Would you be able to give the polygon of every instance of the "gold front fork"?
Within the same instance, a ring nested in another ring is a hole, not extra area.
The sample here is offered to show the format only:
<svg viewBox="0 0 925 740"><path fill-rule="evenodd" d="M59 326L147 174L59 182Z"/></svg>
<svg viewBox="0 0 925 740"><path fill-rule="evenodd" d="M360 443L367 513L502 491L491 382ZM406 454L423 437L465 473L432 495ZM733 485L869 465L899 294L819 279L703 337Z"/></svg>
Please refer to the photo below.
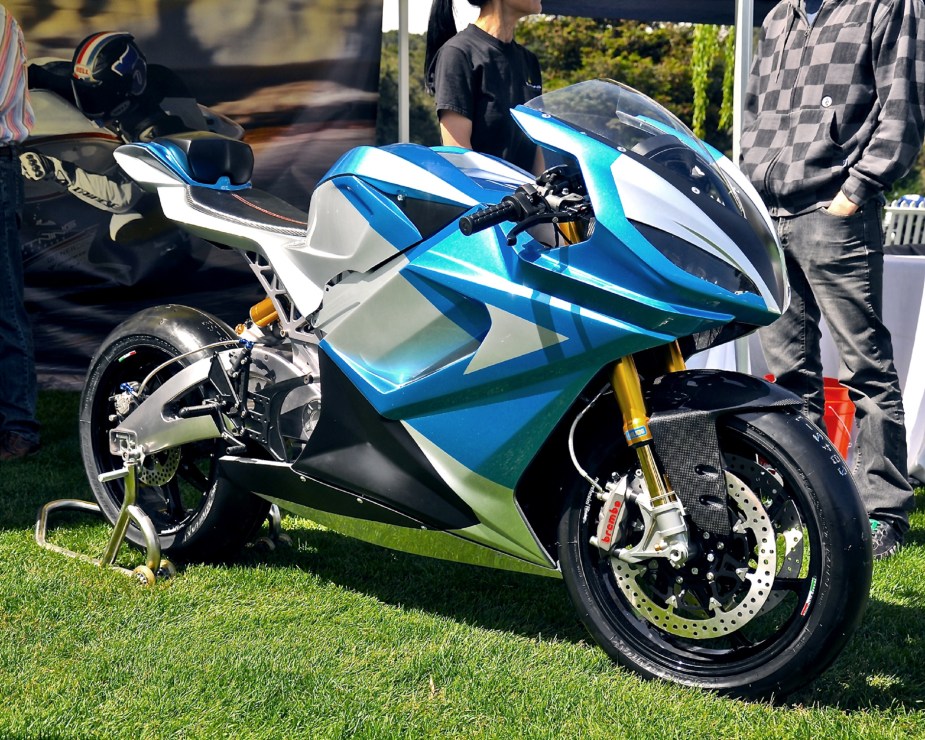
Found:
<svg viewBox="0 0 925 740"><path fill-rule="evenodd" d="M576 244L584 240L585 237L583 236L578 224L574 222L559 223L559 227L565 239L569 245Z"/></svg>
<svg viewBox="0 0 925 740"><path fill-rule="evenodd" d="M612 375L612 386L623 417L623 432L628 445L636 450L644 480L648 489L655 526L663 541L653 548L659 550L667 546L672 553L669 558L679 566L687 557L686 526L683 520L683 509L667 478L659 468L652 450L652 436L638 372L632 355L616 361ZM685 369L684 361L676 341L665 350L667 354L665 364L669 372L675 372Z"/></svg>

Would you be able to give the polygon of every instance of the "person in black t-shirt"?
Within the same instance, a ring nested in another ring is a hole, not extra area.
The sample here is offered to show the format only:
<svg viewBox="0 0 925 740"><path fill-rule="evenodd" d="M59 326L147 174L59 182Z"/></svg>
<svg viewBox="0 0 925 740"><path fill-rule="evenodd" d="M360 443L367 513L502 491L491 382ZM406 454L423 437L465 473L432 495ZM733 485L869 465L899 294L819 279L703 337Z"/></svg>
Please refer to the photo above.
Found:
<svg viewBox="0 0 925 740"><path fill-rule="evenodd" d="M429 21L425 64L428 91L434 95L443 143L466 148L500 157L526 170L539 174L544 166L541 151L521 130L510 114L510 109L542 94L541 70L536 56L513 40L515 26L522 17L542 12L541 0L468 0L481 10L476 22L457 33L452 10L452 0L434 0Z"/></svg>

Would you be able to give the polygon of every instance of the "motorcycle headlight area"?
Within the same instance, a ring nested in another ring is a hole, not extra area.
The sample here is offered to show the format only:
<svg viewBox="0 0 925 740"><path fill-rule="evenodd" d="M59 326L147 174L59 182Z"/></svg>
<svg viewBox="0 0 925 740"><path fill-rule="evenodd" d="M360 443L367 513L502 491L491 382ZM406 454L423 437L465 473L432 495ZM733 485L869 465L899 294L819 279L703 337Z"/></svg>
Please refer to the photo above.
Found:
<svg viewBox="0 0 925 740"><path fill-rule="evenodd" d="M669 233L635 221L630 222L660 253L681 270L733 293L749 292L757 295L760 293L754 282L745 274L730 264Z"/></svg>

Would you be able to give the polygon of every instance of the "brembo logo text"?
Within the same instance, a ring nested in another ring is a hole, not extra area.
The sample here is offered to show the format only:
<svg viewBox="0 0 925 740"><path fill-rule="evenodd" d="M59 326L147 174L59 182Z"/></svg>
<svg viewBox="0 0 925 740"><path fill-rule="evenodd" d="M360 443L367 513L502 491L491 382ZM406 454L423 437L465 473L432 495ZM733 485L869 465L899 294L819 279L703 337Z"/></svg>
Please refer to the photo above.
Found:
<svg viewBox="0 0 925 740"><path fill-rule="evenodd" d="M620 501L616 501L610 511L607 524L606 530L601 542L608 545L612 540L617 520L622 503Z"/></svg>

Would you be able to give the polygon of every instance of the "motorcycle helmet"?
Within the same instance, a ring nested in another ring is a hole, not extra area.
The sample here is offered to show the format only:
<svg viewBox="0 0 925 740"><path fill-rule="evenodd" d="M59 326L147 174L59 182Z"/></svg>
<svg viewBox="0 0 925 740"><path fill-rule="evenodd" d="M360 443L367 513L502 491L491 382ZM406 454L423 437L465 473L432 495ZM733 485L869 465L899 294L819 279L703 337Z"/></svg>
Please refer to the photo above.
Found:
<svg viewBox="0 0 925 740"><path fill-rule="evenodd" d="M90 35L79 44L73 56L71 81L77 106L88 119L111 120L123 113L131 106L132 98L139 95L144 91L147 81L147 68L146 59L131 34L124 32L103 32Z"/></svg>

